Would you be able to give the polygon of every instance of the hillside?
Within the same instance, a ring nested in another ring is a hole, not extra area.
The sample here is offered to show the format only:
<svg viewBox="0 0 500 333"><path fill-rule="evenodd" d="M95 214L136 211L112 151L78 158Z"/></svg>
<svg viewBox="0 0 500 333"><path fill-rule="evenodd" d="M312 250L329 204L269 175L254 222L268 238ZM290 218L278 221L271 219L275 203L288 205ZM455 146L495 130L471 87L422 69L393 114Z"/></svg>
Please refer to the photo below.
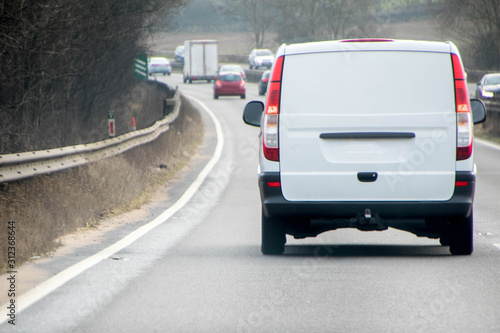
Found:
<svg viewBox="0 0 500 333"><path fill-rule="evenodd" d="M163 53L173 56L173 52L177 46L182 44L185 40L208 39L214 39L219 41L219 53L225 55L248 55L253 47L253 35L249 32L245 33L239 32L218 32L196 33L187 33L180 32L176 33L164 33L157 35L155 39L151 41L154 50ZM428 19L419 21L390 24L380 26L372 37L382 37L400 39L429 40L432 41L446 41L450 40L459 46L466 63L467 63L467 51L461 43L450 35L442 32L435 20ZM276 34L268 33L266 47L272 49L276 49L279 45L276 41Z"/></svg>

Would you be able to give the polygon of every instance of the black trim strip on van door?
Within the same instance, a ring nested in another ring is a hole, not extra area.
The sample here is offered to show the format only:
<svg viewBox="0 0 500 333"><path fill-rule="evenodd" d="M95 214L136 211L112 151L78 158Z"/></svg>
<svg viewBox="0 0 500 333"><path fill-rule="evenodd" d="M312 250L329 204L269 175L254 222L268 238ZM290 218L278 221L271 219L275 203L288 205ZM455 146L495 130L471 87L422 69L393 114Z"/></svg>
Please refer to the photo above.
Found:
<svg viewBox="0 0 500 333"><path fill-rule="evenodd" d="M320 139L401 139L399 138L406 139L410 139L416 137L415 133L407 132L347 132L345 133L324 133L320 134Z"/></svg>

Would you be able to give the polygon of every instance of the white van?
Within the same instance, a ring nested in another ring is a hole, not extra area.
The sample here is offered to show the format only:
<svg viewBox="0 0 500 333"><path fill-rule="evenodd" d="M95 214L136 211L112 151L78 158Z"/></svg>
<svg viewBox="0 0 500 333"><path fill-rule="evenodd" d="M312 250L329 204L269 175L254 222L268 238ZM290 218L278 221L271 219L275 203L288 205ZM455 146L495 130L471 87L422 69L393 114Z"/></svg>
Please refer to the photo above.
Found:
<svg viewBox="0 0 500 333"><path fill-rule="evenodd" d="M453 43L373 39L359 39L283 45L278 49L272 71L266 103L254 101L247 104L243 116L245 123L261 127L261 146L258 176L262 205L262 253L267 254L283 254L287 233L297 238L314 237L323 232L340 228L357 228L361 230L384 230L390 227L411 232L419 236L439 238L442 245L450 246L451 254L471 255L473 248L472 232L475 177L473 145L473 123L483 122L487 116L484 106L478 99L469 101L466 78L458 50Z"/></svg>

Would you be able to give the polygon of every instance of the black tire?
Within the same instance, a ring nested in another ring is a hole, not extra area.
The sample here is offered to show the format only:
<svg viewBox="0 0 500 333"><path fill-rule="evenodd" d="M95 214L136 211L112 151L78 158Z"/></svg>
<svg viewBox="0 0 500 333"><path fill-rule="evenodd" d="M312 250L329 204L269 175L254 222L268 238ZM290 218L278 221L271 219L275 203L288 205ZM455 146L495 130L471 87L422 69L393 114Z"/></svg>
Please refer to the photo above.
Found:
<svg viewBox="0 0 500 333"><path fill-rule="evenodd" d="M450 243L450 251L452 255L470 255L473 251L473 213L471 212L470 216L466 218L458 219L453 220L451 224Z"/></svg>
<svg viewBox="0 0 500 333"><path fill-rule="evenodd" d="M283 224L279 219L266 217L264 213L262 213L262 237L261 250L264 255L279 255L283 254L286 241L286 236Z"/></svg>
<svg viewBox="0 0 500 333"><path fill-rule="evenodd" d="M441 236L439 240L441 245L444 246L450 246L450 233L448 232L444 232Z"/></svg>
<svg viewBox="0 0 500 333"><path fill-rule="evenodd" d="M241 95L241 99L246 99L246 94L242 94L244 95Z"/></svg>
<svg viewBox="0 0 500 333"><path fill-rule="evenodd" d="M214 99L218 99L219 96L218 95L214 93Z"/></svg>
<svg viewBox="0 0 500 333"><path fill-rule="evenodd" d="M264 95L264 93L260 88L259 90L259 94L260 96Z"/></svg>

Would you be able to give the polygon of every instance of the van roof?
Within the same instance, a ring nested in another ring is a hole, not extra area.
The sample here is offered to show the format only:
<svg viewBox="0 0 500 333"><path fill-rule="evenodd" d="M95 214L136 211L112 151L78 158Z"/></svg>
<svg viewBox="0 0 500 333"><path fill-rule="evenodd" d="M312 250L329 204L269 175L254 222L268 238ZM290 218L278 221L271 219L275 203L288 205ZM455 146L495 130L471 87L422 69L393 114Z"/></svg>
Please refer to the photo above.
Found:
<svg viewBox="0 0 500 333"><path fill-rule="evenodd" d="M348 40L329 41L294 44L288 45L284 44L278 51L278 56L283 54L288 55L307 53L336 52L374 51L403 51L426 52L449 53L454 53L458 54L458 50L455 45L451 42L416 41L412 40L373 39L372 39L352 39Z"/></svg>

